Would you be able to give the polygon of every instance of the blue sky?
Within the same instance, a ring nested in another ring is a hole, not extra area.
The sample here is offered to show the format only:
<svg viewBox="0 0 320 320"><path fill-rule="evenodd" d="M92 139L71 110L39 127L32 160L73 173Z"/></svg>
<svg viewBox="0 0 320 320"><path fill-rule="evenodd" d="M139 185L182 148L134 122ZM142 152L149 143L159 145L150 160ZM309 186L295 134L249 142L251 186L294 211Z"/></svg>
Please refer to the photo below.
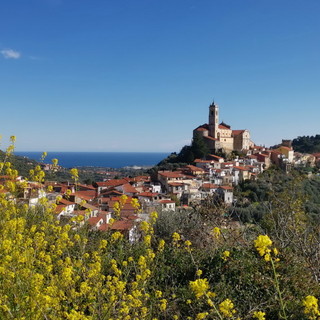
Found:
<svg viewBox="0 0 320 320"><path fill-rule="evenodd" d="M17 136L17 150L24 151L155 151L164 152L179 151L183 145L190 143L193 129L207 121L208 107L213 99L219 104L221 119L236 129L250 129L253 140L258 144L272 145L297 136L319 134L320 107L320 1L316 0L133 0L3 0L0 5L0 95L1 121L0 132L6 142L11 134Z"/></svg>

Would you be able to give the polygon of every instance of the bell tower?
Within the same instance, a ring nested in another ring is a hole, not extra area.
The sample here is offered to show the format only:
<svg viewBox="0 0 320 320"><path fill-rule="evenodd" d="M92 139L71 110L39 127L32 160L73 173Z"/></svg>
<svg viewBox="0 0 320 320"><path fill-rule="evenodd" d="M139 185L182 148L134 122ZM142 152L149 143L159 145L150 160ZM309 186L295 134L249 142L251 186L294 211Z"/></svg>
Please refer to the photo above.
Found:
<svg viewBox="0 0 320 320"><path fill-rule="evenodd" d="M219 107L216 103L215 105L214 100L209 107L209 136L210 136L214 138L218 138L218 131L219 113Z"/></svg>

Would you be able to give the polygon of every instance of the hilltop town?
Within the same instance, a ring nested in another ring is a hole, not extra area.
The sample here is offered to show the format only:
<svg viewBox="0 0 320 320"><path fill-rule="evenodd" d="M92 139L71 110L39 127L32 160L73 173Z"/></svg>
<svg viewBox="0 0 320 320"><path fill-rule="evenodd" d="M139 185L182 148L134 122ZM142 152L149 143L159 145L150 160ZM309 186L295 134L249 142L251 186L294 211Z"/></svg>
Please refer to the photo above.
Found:
<svg viewBox="0 0 320 320"><path fill-rule="evenodd" d="M182 148L185 158L174 153L147 172L96 168L89 180L89 170L67 169L59 166L57 158L45 164L45 152L39 164L27 159L15 159L13 155L15 136L11 137L11 146L1 153L0 172L0 318L65 319L195 319L215 319L220 314L222 319L248 318L255 319L278 319L283 314L294 315L295 319L310 319L320 314L318 304L320 273L319 274L320 155L295 152L296 141L283 140L280 145L268 148L252 143L249 129L232 130L230 125L218 123L218 106L212 103L209 108L209 122L195 129L191 145ZM299 137L298 149L319 150L320 135L315 137ZM23 177L13 165L32 168ZM176 161L190 159L187 163Z"/></svg>
<svg viewBox="0 0 320 320"><path fill-rule="evenodd" d="M194 159L193 163L184 165L173 170L158 169L152 174L133 177L123 177L119 179L108 177L100 181L95 181L91 184L52 181L38 182L22 177L16 177L20 182L24 181L24 186L18 196L17 201L32 207L40 203L42 198L46 198L49 202L57 204L55 211L56 219L67 221L77 216L83 216L82 225L87 223L92 230L112 230L124 232L133 242L138 236L135 232L138 223L147 219L151 211L174 211L178 209L185 210L195 205L199 205L209 197L226 206L231 206L236 200L234 196L234 188L244 181L253 181L259 179L259 175L272 166L277 167L288 173L292 168L305 166L314 167L320 166L320 154L305 154L294 152L290 140L285 140L276 148L271 149L253 144L249 129L237 130L232 130L230 126L224 123L219 123L219 106L213 102L209 107L209 122L196 128L193 132L193 139L199 134L208 147L209 152L205 157ZM1 193L10 196L5 184L11 175L0 176L2 188ZM43 172L60 171L61 167L50 164L42 164ZM121 212L119 218L115 213L119 208L121 203ZM225 153L225 157L216 155L217 151ZM116 219L115 223L110 224L110 219Z"/></svg>

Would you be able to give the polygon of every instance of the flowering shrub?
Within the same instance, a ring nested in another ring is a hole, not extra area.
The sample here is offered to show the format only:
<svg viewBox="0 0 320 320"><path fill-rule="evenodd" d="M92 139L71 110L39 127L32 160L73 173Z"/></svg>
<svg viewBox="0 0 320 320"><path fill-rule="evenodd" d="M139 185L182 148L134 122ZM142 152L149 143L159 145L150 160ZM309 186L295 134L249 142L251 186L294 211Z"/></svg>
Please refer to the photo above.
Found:
<svg viewBox="0 0 320 320"><path fill-rule="evenodd" d="M260 235L253 231L248 232L212 226L207 235L208 240L205 245L196 245L188 239L188 234L176 230L166 242L155 234L154 225L159 217L155 211L150 216L150 220L140 223L141 241L130 244L120 232L89 232L86 226L78 228L79 217L69 224L62 225L55 219L55 205L43 198L36 207L30 207L17 200L25 186L16 180L17 173L6 157L0 162L1 174L6 173L11 178L1 184L0 201L0 319L68 319L72 320L117 319L159 319L276 319L280 318L305 319L316 319L320 317L318 304L319 286L293 249L277 251L272 236ZM45 177L40 168L35 167L29 175L45 193L43 182ZM115 219L119 215L126 200L123 196L115 207ZM76 182L78 178L77 170L70 172ZM138 202L134 201L135 210L141 210Z"/></svg>

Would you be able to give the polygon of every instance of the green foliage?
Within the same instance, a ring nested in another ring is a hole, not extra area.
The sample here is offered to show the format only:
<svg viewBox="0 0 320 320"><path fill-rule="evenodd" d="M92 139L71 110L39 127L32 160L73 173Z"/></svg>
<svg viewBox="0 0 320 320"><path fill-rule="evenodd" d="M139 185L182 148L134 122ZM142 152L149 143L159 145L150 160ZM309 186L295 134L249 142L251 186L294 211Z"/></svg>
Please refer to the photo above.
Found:
<svg viewBox="0 0 320 320"><path fill-rule="evenodd" d="M209 149L203 138L200 133L196 132L194 135L191 147L191 150L195 158L199 158L201 159L206 157L209 153Z"/></svg>
<svg viewBox="0 0 320 320"><path fill-rule="evenodd" d="M320 152L320 135L318 134L314 136L300 136L292 141L292 145L294 150L298 152L305 153L313 153Z"/></svg>

